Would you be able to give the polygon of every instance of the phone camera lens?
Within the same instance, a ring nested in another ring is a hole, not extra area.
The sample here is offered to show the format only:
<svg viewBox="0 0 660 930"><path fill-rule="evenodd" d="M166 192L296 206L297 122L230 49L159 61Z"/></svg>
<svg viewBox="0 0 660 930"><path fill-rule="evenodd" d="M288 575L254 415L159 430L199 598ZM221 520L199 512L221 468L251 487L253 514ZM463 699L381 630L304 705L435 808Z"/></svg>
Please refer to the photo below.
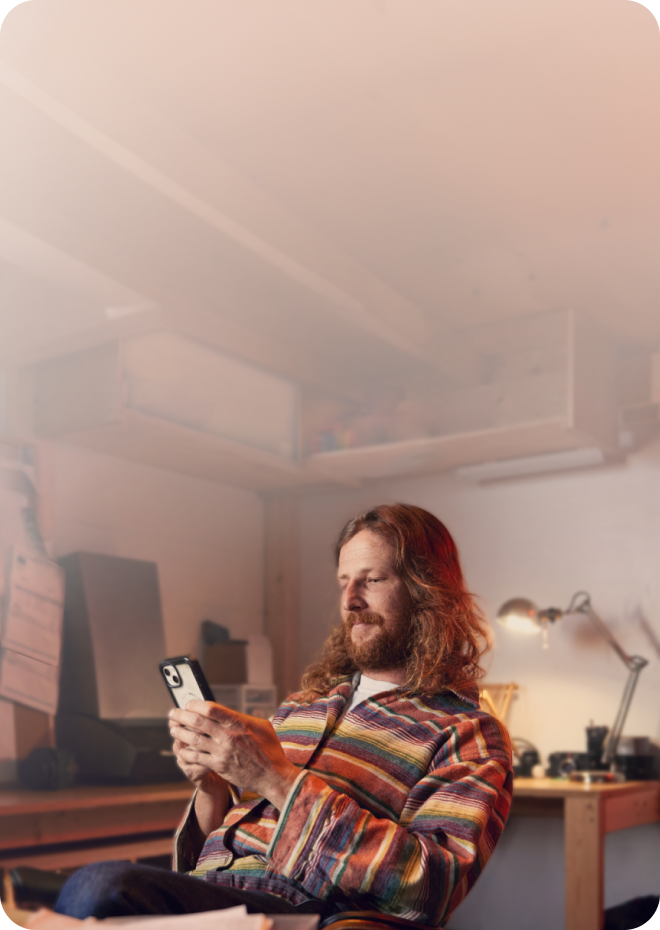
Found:
<svg viewBox="0 0 660 930"><path fill-rule="evenodd" d="M168 665L162 667L163 672L166 680L167 685L171 688L175 688L180 686L182 682L175 666Z"/></svg>

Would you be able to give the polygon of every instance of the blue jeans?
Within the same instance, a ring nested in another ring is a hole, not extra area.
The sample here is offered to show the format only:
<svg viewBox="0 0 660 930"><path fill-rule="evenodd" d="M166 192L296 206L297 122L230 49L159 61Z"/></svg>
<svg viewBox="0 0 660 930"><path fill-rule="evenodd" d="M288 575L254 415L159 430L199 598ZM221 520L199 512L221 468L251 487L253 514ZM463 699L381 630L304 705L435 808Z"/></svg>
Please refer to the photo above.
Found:
<svg viewBox="0 0 660 930"><path fill-rule="evenodd" d="M276 895L263 892L244 891L183 874L149 866L119 861L109 861L86 866L74 873L63 888L55 907L56 912L81 919L146 914L180 914L220 909L245 904L249 913L317 913L325 918L339 909L331 903L315 899L296 906Z"/></svg>

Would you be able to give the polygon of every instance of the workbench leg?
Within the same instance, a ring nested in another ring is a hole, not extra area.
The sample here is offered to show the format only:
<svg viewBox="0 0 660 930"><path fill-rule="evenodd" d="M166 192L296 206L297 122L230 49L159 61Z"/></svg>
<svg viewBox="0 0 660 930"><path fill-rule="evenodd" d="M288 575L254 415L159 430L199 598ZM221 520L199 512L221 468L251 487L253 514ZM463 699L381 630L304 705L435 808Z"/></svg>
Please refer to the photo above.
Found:
<svg viewBox="0 0 660 930"><path fill-rule="evenodd" d="M602 930L604 917L603 910L604 882L604 851L603 818L599 796L586 795L565 797L565 821L566 917L565 930Z"/></svg>

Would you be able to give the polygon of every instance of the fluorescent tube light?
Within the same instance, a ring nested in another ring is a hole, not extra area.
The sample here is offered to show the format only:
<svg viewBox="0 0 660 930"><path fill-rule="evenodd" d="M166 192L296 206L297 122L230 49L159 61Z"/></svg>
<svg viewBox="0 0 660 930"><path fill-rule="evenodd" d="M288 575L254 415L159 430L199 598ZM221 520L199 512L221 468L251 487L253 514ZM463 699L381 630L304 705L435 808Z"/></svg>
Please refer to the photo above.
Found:
<svg viewBox="0 0 660 930"><path fill-rule="evenodd" d="M470 483L480 483L549 472L601 465L605 462L605 455L599 448L580 448L532 456L493 461L459 467L455 473L463 480Z"/></svg>

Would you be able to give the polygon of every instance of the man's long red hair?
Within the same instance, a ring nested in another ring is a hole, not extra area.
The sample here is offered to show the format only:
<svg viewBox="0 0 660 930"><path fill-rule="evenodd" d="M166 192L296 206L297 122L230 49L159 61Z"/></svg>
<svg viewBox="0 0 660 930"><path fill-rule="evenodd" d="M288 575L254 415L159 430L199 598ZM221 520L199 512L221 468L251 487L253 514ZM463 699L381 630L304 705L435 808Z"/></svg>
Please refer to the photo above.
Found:
<svg viewBox="0 0 660 930"><path fill-rule="evenodd" d="M381 505L348 521L335 542L335 560L338 564L341 548L361 530L373 532L388 542L394 554L396 571L406 584L412 601L409 652L405 690L425 694L435 694L446 688L458 689L484 675L479 663L489 644L488 625L466 587L455 542L444 524L429 512L412 504ZM352 675L358 670L346 650L343 624L335 628L326 642L320 660L309 666L303 677L302 688L307 693L326 694L342 676Z"/></svg>

